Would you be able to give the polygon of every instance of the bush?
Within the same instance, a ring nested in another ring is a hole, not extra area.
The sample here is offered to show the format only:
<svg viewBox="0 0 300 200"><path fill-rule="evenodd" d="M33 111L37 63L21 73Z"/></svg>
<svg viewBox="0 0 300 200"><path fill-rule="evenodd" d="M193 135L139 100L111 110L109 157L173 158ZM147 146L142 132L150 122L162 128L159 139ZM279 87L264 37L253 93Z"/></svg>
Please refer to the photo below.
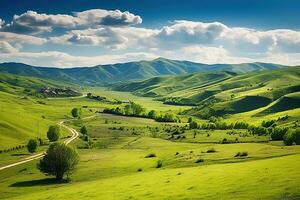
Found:
<svg viewBox="0 0 300 200"><path fill-rule="evenodd" d="M33 153L37 151L39 144L38 140L36 139L30 139L27 144L27 146L28 152Z"/></svg>
<svg viewBox="0 0 300 200"><path fill-rule="evenodd" d="M239 152L233 157L244 157L248 156L248 152Z"/></svg>
<svg viewBox="0 0 300 200"><path fill-rule="evenodd" d="M87 129L86 126L82 126L80 130L80 133L84 135L88 134L87 133Z"/></svg>
<svg viewBox="0 0 300 200"><path fill-rule="evenodd" d="M196 163L200 163L204 162L204 159L198 159L194 162Z"/></svg>
<svg viewBox="0 0 300 200"><path fill-rule="evenodd" d="M77 108L73 108L71 111L71 113L74 118L78 118L80 115L80 110Z"/></svg>
<svg viewBox="0 0 300 200"><path fill-rule="evenodd" d="M47 137L51 142L53 141L57 141L60 137L60 127L57 125L51 125L53 126L49 126L49 128L47 132Z"/></svg>
<svg viewBox="0 0 300 200"><path fill-rule="evenodd" d="M163 164L162 160L158 160L156 166L156 168L161 168Z"/></svg>
<svg viewBox="0 0 300 200"><path fill-rule="evenodd" d="M152 153L149 154L144 157L147 158L151 158L156 157L156 154Z"/></svg>
<svg viewBox="0 0 300 200"><path fill-rule="evenodd" d="M296 145L300 145L300 128L299 128L295 130L295 141Z"/></svg>
<svg viewBox="0 0 300 200"><path fill-rule="evenodd" d="M263 121L261 125L266 128L271 127L275 127L276 125L275 121L276 122L275 120L270 120L268 121Z"/></svg>
<svg viewBox="0 0 300 200"><path fill-rule="evenodd" d="M74 170L79 161L79 157L76 151L72 148L62 143L55 143L51 144L45 155L40 161L38 165L39 170L47 175L51 175L55 176L57 180L62 180L65 174L66 174L68 178L69 176Z"/></svg>
<svg viewBox="0 0 300 200"><path fill-rule="evenodd" d="M137 171L140 172L142 171L142 168L138 168Z"/></svg>
<svg viewBox="0 0 300 200"><path fill-rule="evenodd" d="M217 151L213 148L208 149L206 152L209 153L215 153Z"/></svg>
<svg viewBox="0 0 300 200"><path fill-rule="evenodd" d="M295 141L295 132L294 130L290 130L288 131L287 131L283 137L284 144L288 146L292 145Z"/></svg>
<svg viewBox="0 0 300 200"><path fill-rule="evenodd" d="M288 128L279 128L277 127L273 129L271 135L271 139L274 141L278 141L283 140L283 137L288 130Z"/></svg>
<svg viewBox="0 0 300 200"><path fill-rule="evenodd" d="M189 129L197 129L198 127L198 126L197 122L193 121L189 122Z"/></svg>

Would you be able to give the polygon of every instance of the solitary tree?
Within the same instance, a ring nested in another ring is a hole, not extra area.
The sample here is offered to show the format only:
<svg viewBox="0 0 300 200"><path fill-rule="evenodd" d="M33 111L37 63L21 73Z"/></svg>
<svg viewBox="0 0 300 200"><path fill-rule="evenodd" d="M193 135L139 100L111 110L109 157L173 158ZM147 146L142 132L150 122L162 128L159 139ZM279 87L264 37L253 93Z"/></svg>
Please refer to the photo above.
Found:
<svg viewBox="0 0 300 200"><path fill-rule="evenodd" d="M87 133L87 129L86 126L82 126L80 130L80 132L84 135L88 134Z"/></svg>
<svg viewBox="0 0 300 200"><path fill-rule="evenodd" d="M79 161L79 157L78 154L75 149L72 148L68 146L63 143L55 143L51 144L45 155L40 161L38 165L39 170L47 175L51 175L55 176L57 180L62 180L65 174L68 178L69 176L74 170Z"/></svg>
<svg viewBox="0 0 300 200"><path fill-rule="evenodd" d="M49 128L47 134L47 138L51 141L57 141L59 139L60 135L60 127L57 125L53 125L49 126Z"/></svg>
<svg viewBox="0 0 300 200"><path fill-rule="evenodd" d="M28 152L33 153L37 151L38 147L39 143L38 145L38 140L36 139L30 139L27 144L27 146Z"/></svg>
<svg viewBox="0 0 300 200"><path fill-rule="evenodd" d="M74 118L78 118L80 115L80 110L77 108L73 108L71 111L71 113Z"/></svg>

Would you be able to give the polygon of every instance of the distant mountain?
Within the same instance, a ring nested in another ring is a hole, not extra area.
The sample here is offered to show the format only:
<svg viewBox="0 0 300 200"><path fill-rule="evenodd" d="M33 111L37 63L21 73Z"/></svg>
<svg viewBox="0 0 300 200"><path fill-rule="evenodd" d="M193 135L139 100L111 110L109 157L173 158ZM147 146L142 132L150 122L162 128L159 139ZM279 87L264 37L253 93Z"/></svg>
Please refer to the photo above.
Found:
<svg viewBox="0 0 300 200"><path fill-rule="evenodd" d="M63 69L59 68L41 67L32 66L20 63L4 63L0 64L0 72L21 75L65 81L84 84L95 84L102 85L120 82L145 79L160 76L185 74L189 73L200 72L227 71L239 73L243 73L257 71L280 69L285 66L275 64L265 63L255 63L233 64L214 64L210 65L185 61L170 60L163 58L159 58L151 61L143 61L104 65L89 67L67 68Z"/></svg>

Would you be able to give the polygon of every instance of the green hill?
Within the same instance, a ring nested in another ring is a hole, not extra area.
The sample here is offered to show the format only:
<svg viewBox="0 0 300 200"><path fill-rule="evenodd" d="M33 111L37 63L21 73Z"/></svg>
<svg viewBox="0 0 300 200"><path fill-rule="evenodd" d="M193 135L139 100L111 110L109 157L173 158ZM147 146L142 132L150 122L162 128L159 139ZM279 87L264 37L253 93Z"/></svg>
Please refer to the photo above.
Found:
<svg viewBox="0 0 300 200"><path fill-rule="evenodd" d="M157 76L175 75L199 72L226 71L241 73L256 71L272 70L284 67L276 64L264 63L256 63L234 64L215 64L211 65L191 62L187 61L182 61L170 60L162 58L159 58L151 61L141 61L106 65L102 65L91 67L87 67L67 68L63 69L59 68L39 67L32 66L20 63L4 63L0 64L0 72L43 78L65 81L84 84L95 84L102 85L120 82L136 80L140 80Z"/></svg>
<svg viewBox="0 0 300 200"><path fill-rule="evenodd" d="M275 106L279 108L268 108L275 111L281 111L290 109L299 108L299 104L296 104L297 100L294 96L299 96L300 86L300 67L292 67L283 69L269 71L255 72L244 74L238 74L230 72L197 73L185 75L153 78L143 81L115 85L113 89L132 92L138 95L145 96L160 97L156 99L163 101L167 104L176 104L183 105L187 104L198 106L185 113L203 117L207 117L212 115L221 116L228 114L232 114L246 112L267 106L278 99L283 98ZM285 103L293 101L293 104L287 103L290 105L284 107ZM293 99L288 95L295 92Z"/></svg>

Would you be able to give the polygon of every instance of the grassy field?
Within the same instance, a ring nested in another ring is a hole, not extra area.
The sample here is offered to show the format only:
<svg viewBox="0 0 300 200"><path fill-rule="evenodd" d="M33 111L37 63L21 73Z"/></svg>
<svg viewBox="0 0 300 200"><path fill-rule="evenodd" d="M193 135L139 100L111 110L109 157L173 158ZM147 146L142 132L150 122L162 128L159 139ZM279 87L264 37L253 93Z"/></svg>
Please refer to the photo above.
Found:
<svg viewBox="0 0 300 200"><path fill-rule="evenodd" d="M285 146L282 141L270 141L270 135L251 135L246 129L224 130L203 130L199 129L191 130L186 122L193 109L181 115L182 111L193 108L189 106L168 105L149 97L136 96L128 92L112 91L106 88L81 88L84 94L91 92L95 95L106 97L109 101L102 101L85 97L48 99L24 94L21 84L16 91L11 84L6 84L16 92L0 90L0 150L26 144L29 138L40 136L45 139L48 126L66 120L65 124L78 130L83 126L87 127L89 141L85 141L82 136L71 144L78 151L80 158L79 164L70 181L58 182L51 177L47 177L38 170L36 166L38 160L0 171L0 199L10 200L53 199L203 199L256 199L295 200L300 198L299 186L300 145ZM262 102L261 98L249 99L243 90L236 99L229 102L214 104L215 107L235 108L243 111L225 116L222 120L231 123L239 121L244 121L254 125L259 125L263 120L276 119L283 116L288 115L288 120L277 122L278 126L295 126L300 115L298 103L299 92L284 94L266 105L260 106L252 110L242 106L253 101ZM179 123L164 123L145 118L122 116L100 113L104 108L121 107L128 103L115 104L115 99L125 102L130 101L143 105L148 111L154 109L158 111L176 113L184 120ZM0 154L0 166L12 163L29 155L25 148ZM73 119L70 112L73 107L81 108L82 118L87 116L96 115L96 117L87 119ZM225 137L227 141L235 141L230 144L221 144ZM201 124L209 120L193 118ZM228 94L220 92L220 98L227 98ZM63 138L71 134L63 129ZM292 104L296 107L286 109L286 104ZM47 146L42 146L39 151L47 150ZM225 79L232 75L225 73ZM267 93L263 98L270 98ZM241 105L240 98L244 98Z"/></svg>

